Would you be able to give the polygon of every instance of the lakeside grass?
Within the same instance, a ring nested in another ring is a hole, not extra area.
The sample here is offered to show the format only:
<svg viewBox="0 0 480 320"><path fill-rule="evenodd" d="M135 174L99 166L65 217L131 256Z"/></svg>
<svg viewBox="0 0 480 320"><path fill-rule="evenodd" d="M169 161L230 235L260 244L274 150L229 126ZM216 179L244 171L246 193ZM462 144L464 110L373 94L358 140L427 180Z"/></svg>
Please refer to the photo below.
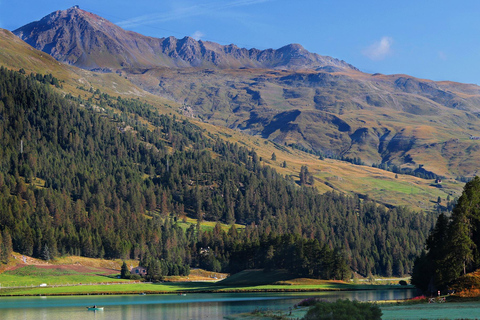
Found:
<svg viewBox="0 0 480 320"><path fill-rule="evenodd" d="M410 304L382 305L381 308L383 314L381 319L385 320L404 319L406 320L423 319L478 319L478 309L480 305L478 301L474 302L470 301L462 302L449 302L445 303L432 303Z"/></svg>
<svg viewBox="0 0 480 320"><path fill-rule="evenodd" d="M218 283L210 282L175 282L153 283L130 283L103 285L82 285L63 287L43 287L23 288L1 289L0 295L26 296L33 295L93 295L98 294L102 295L117 294L134 294L142 292L153 294L172 293L228 293L267 292L302 292L354 290L371 290L400 289L405 287L394 286L390 285L359 285L325 281L323 284L306 284L290 285L282 284L278 285L272 284L268 285L248 286L225 286Z"/></svg>
<svg viewBox="0 0 480 320"><path fill-rule="evenodd" d="M215 281L212 277L224 278L227 274L214 273L198 269L193 269L190 277L166 277L165 282L155 283L139 283L134 281L116 278L120 274L116 271L89 266L82 266L76 265L30 265L6 271L0 274L0 295L75 295L98 294L135 294L140 292L153 293L187 293L220 292L224 293L231 292L301 292L353 290L373 290L406 288L396 285L353 283L331 280L324 280L304 278L296 278L284 270L273 270L266 272L261 269L245 270L220 281ZM43 283L47 284L47 288L38 286ZM22 288L12 288L22 286Z"/></svg>
<svg viewBox="0 0 480 320"><path fill-rule="evenodd" d="M270 310L256 310L252 312L238 314L226 316L225 319L232 320L250 320L261 319L268 320L272 319L273 320L286 320L290 319L294 320L298 319L302 319L308 311L310 309L307 307L300 307L298 308L294 308L289 311L279 310L274 311Z"/></svg>
<svg viewBox="0 0 480 320"><path fill-rule="evenodd" d="M74 270L67 270L53 266L48 269L38 268L32 265L30 265L14 270L10 270L0 274L0 287L27 286L37 286L43 283L50 285L80 284L91 283L116 282L126 282L129 280L117 279L116 275L105 275L99 274L99 271L92 267L89 272L78 272Z"/></svg>
<svg viewBox="0 0 480 320"><path fill-rule="evenodd" d="M425 302L412 304L408 303L399 303L386 305L382 304L380 306L383 320L389 320L402 319L406 320L429 319L435 320L462 319L478 319L478 308L480 305L480 301L465 301L463 302L452 302L441 304L430 304ZM293 308L291 313L285 310L272 311L268 310L256 310L252 312L237 314L225 317L230 320L277 319L302 319L309 310L308 306L300 308ZM378 301L374 303L380 303Z"/></svg>

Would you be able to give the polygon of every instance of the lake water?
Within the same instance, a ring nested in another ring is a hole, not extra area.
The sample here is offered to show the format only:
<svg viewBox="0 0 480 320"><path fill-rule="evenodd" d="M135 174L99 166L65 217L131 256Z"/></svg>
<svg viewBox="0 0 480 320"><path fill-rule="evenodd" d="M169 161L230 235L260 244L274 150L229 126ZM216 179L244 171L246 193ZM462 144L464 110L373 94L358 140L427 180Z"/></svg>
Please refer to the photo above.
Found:
<svg viewBox="0 0 480 320"><path fill-rule="evenodd" d="M229 315L252 311L256 309L287 310L295 304L308 297L320 297L326 300L346 299L366 301L403 299L413 297L415 290L380 290L376 291L327 292L305 293L229 293L174 295L149 295L103 296L40 297L0 297L0 319L4 320L57 319L79 320L142 319L210 319L221 319ZM85 307L95 305L104 307L104 311L88 311Z"/></svg>

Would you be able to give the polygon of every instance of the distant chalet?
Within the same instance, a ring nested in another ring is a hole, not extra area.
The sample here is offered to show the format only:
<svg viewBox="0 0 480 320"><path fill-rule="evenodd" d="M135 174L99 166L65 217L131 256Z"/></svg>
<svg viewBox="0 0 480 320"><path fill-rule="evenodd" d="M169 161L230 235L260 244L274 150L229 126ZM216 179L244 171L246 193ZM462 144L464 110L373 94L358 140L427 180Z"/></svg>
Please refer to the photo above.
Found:
<svg viewBox="0 0 480 320"><path fill-rule="evenodd" d="M130 274L137 274L135 275L145 276L147 273L147 269L143 267L139 266L139 267L132 268L130 272L132 273Z"/></svg>

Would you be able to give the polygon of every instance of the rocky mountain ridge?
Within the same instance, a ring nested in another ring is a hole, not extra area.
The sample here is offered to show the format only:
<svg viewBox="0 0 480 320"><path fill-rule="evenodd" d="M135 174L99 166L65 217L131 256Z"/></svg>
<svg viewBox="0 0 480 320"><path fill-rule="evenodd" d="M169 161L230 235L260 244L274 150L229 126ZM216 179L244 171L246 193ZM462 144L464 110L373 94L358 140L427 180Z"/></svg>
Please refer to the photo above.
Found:
<svg viewBox="0 0 480 320"><path fill-rule="evenodd" d="M40 20L28 24L12 32L32 46L51 55L57 60L83 68L110 71L118 69L136 67L148 68L157 67L174 67L178 68L193 67L236 68L267 68L296 70L329 67L340 69L356 69L344 61L308 52L300 44L290 44L276 50L272 49L262 50L241 48L232 44L224 46L213 42L205 41L197 41L190 37L179 39L174 37L160 38L147 37L131 31L127 31L99 16L74 6L70 9L53 12Z"/></svg>

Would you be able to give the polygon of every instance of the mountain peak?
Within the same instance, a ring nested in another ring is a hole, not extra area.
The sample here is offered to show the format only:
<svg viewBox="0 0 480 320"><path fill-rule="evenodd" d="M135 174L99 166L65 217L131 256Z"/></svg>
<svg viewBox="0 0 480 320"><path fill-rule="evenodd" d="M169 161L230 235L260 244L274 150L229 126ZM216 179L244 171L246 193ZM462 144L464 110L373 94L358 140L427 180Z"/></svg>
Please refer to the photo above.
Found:
<svg viewBox="0 0 480 320"><path fill-rule="evenodd" d="M303 46L299 44L295 43L293 43L284 46L279 49L279 50L283 50L300 51L305 50Z"/></svg>
<svg viewBox="0 0 480 320"><path fill-rule="evenodd" d="M57 60L83 68L88 69L114 70L126 68L142 68L165 67L183 68L188 67L221 68L267 68L290 69L316 69L329 66L341 69L357 69L343 61L309 52L299 44L290 44L276 50L272 49L262 50L240 48L233 44L225 46L209 41L198 41L189 36L179 39L173 37L163 38L152 38L131 31L127 31L99 16L81 9L77 4L69 9L56 11L39 20L26 25L12 32L32 46L51 55Z"/></svg>

